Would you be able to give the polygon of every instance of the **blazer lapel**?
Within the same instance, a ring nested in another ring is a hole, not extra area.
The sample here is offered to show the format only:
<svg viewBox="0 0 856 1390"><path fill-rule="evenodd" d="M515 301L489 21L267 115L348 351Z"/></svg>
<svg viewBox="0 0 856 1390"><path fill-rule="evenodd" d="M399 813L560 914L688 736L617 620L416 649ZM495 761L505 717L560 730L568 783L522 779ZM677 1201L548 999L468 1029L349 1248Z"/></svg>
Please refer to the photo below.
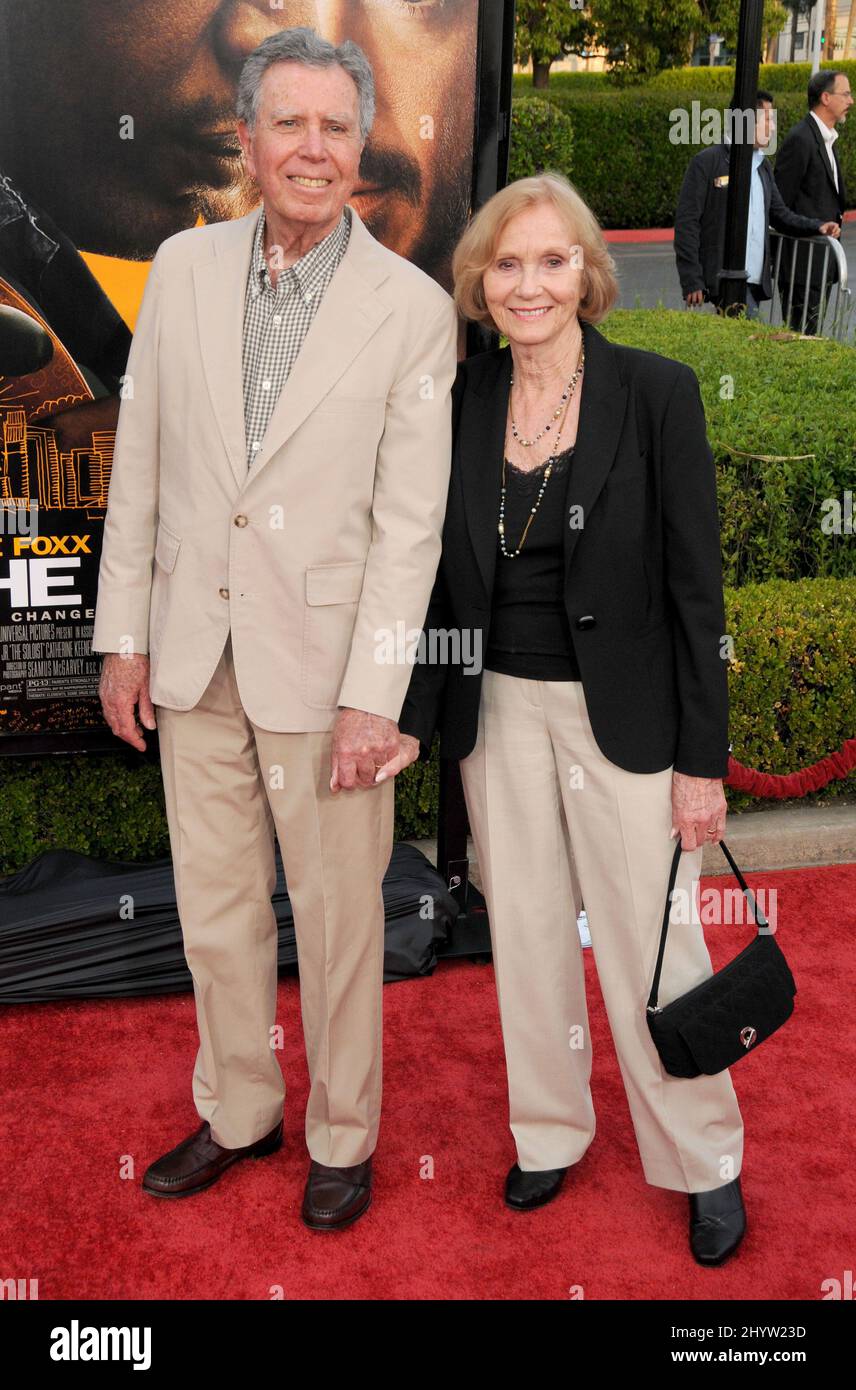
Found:
<svg viewBox="0 0 856 1390"><path fill-rule="evenodd" d="M810 113L804 118L808 125L815 139L820 155L825 173L836 198L841 202L840 190L843 186L840 165L836 149L837 141L833 143L832 152L839 178L839 189L836 188L826 144L822 134L813 115Z"/></svg>
<svg viewBox="0 0 856 1390"><path fill-rule="evenodd" d="M507 346L489 358L469 397L463 403L456 447L461 450L461 477L467 526L488 604L493 587L496 559L497 531L512 356ZM577 437L568 478L564 540L566 585L580 530L579 518L584 523L601 492L616 455L628 399L628 388L620 380L612 347L593 325L583 322L582 329L586 356Z"/></svg>
<svg viewBox="0 0 856 1390"><path fill-rule="evenodd" d="M244 301L253 235L259 208L236 221L224 223L214 257L194 267L197 312L205 374L218 423L234 476L241 488L258 473L325 396L392 310L374 291L388 277L383 250L352 207L352 225L348 247L325 292L290 373L280 393L255 459L248 470L243 400L242 359Z"/></svg>
<svg viewBox="0 0 856 1390"><path fill-rule="evenodd" d="M837 140L833 146L833 155L835 160L838 176L838 188L837 192L842 218L846 208L846 194L843 170L841 161L837 146L839 146Z"/></svg>
<svg viewBox="0 0 856 1390"><path fill-rule="evenodd" d="M565 581L567 587L572 558L582 530L613 466L623 426L629 393L627 385L621 382L614 350L606 338L591 324L583 323L583 331L586 357L576 445L571 461L566 498L566 524L564 529Z"/></svg>
<svg viewBox="0 0 856 1390"><path fill-rule="evenodd" d="M197 318L204 371L214 412L234 476L240 487L245 483L247 474L242 375L242 352L244 299L253 236L259 208L241 218L220 224L214 256L193 266Z"/></svg>
<svg viewBox="0 0 856 1390"><path fill-rule="evenodd" d="M375 291L388 275L383 247L373 238L352 207L352 226L347 249L324 294L293 367L281 391L258 452L247 476L251 480L259 473L335 384L393 310Z"/></svg>
<svg viewBox="0 0 856 1390"><path fill-rule="evenodd" d="M772 194L773 171L765 155L759 163L759 175L761 179L764 201L764 217L765 239L769 239L767 231L769 224L769 213Z"/></svg>
<svg viewBox="0 0 856 1390"><path fill-rule="evenodd" d="M456 447L460 450L462 487L467 527L488 603L492 591L496 557L498 514L501 492L502 463L504 454L509 386L513 363L510 348L505 347L488 360L479 378L462 404Z"/></svg>

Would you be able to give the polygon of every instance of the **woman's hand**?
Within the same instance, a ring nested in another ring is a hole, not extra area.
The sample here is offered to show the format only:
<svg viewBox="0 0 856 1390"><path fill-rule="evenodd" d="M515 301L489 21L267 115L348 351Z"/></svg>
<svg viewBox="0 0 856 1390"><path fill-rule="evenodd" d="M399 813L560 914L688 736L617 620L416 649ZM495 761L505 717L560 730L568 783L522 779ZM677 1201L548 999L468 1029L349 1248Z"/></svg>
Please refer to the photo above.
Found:
<svg viewBox="0 0 856 1390"><path fill-rule="evenodd" d="M672 780L672 838L680 833L682 850L693 850L707 843L718 843L724 835L727 807L722 780L692 776L675 771Z"/></svg>
<svg viewBox="0 0 856 1390"><path fill-rule="evenodd" d="M400 744L399 753L379 769L375 778L375 783L380 783L389 777L393 777L419 758L420 744L418 739L410 735L400 734Z"/></svg>

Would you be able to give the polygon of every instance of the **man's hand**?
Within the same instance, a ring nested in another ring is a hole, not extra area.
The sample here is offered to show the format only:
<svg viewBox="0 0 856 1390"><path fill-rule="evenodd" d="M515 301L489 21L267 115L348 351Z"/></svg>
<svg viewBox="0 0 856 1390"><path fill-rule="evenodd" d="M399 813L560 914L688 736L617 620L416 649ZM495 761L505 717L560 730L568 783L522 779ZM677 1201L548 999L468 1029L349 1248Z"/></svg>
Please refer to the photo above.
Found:
<svg viewBox="0 0 856 1390"><path fill-rule="evenodd" d="M368 788L375 786L376 772L397 755L399 748L399 735L397 723L393 720L363 711L343 707L339 712L334 726L332 745L332 770L330 789L334 793L341 789Z"/></svg>
<svg viewBox="0 0 856 1390"><path fill-rule="evenodd" d="M819 229L819 234L828 236L834 238L839 238L841 230L840 225L834 221L822 223Z"/></svg>
<svg viewBox="0 0 856 1390"><path fill-rule="evenodd" d="M695 850L706 842L718 843L724 834L727 805L721 779L711 779L692 776L675 771L672 778L672 838L680 833L682 850Z"/></svg>
<svg viewBox="0 0 856 1390"><path fill-rule="evenodd" d="M99 694L105 718L113 733L140 751L145 751L146 747L142 726L153 731L157 726L149 692L149 657L143 654L127 655L107 652L104 657L99 686ZM135 717L135 707L139 705L139 724Z"/></svg>
<svg viewBox="0 0 856 1390"><path fill-rule="evenodd" d="M701 288L688 293L686 296L686 303L688 307L701 306L704 301L704 292Z"/></svg>
<svg viewBox="0 0 856 1390"><path fill-rule="evenodd" d="M420 746L419 740L412 735L400 734L400 743L399 752L379 770L376 776L376 782L380 783L389 777L393 777L419 758Z"/></svg>

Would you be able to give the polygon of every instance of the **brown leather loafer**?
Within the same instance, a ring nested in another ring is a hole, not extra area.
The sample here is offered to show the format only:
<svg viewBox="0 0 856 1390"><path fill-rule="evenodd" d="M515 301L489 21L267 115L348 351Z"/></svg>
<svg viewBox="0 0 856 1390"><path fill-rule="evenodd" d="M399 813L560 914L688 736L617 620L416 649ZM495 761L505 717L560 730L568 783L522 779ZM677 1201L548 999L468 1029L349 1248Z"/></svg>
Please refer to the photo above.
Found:
<svg viewBox="0 0 856 1390"><path fill-rule="evenodd" d="M235 1149L224 1148L211 1137L209 1122L203 1121L198 1130L165 1155L148 1167L142 1181L142 1189L152 1195L164 1197L184 1197L201 1191L213 1184L230 1165L245 1157L259 1158L277 1151L282 1145L283 1123L281 1119L273 1131L253 1144Z"/></svg>
<svg viewBox="0 0 856 1390"><path fill-rule="evenodd" d="M339 1229L357 1220L369 1206L371 1201L372 1159L370 1157L361 1164L345 1168L328 1167L312 1160L306 1185L301 1214L304 1222L310 1229L323 1231Z"/></svg>

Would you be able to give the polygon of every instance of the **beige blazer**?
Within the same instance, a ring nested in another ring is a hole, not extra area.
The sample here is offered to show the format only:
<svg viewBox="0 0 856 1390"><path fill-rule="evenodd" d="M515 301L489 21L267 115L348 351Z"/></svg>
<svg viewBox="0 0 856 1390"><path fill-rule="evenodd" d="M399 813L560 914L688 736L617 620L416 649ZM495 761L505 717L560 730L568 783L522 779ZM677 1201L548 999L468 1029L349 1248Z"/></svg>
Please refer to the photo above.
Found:
<svg viewBox="0 0 856 1390"><path fill-rule="evenodd" d="M374 239L354 209L348 247L322 299L251 467L247 468L241 365L244 295L257 210L239 219L182 231L162 243L152 264L131 348L118 425L100 565L92 650L149 652L151 700L174 709L190 709L204 693L230 630L242 705L253 722L274 731L315 731L329 728L340 704L398 720L411 673L405 636L423 623L439 559L451 458L451 388L457 362L457 318L451 298L433 279Z"/></svg>

